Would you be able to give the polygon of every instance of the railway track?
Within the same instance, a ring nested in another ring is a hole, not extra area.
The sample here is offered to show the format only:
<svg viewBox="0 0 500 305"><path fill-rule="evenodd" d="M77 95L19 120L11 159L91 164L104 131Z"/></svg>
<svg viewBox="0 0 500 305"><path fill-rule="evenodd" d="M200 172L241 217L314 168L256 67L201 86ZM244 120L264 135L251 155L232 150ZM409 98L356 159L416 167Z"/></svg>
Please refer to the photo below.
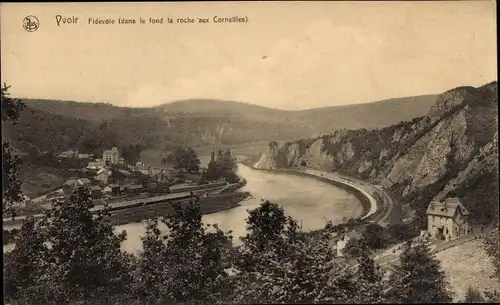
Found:
<svg viewBox="0 0 500 305"><path fill-rule="evenodd" d="M374 214L374 218L370 221L372 222L381 224L387 222L387 218L388 218L391 212L393 206L393 202L389 195L385 192L381 186L373 186L381 197L381 202L377 202L380 204L380 211Z"/></svg>

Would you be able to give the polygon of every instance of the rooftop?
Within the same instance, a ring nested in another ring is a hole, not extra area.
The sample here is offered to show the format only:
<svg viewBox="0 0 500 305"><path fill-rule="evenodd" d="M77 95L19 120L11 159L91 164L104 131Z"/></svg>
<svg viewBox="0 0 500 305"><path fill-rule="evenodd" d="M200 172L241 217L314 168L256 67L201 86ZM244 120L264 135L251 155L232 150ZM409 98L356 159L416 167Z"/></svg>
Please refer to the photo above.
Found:
<svg viewBox="0 0 500 305"><path fill-rule="evenodd" d="M429 205L427 210L427 214L432 215L441 216L450 218L454 216L457 208L462 215L469 215L470 213L460 201L456 196L452 198L446 198L443 202L435 201L431 201Z"/></svg>
<svg viewBox="0 0 500 305"><path fill-rule="evenodd" d="M131 189L141 189L144 187L141 185L132 185L128 188Z"/></svg>
<svg viewBox="0 0 500 305"><path fill-rule="evenodd" d="M75 179L70 179L66 181L63 185L69 185L74 186L72 185L76 184L77 180Z"/></svg>

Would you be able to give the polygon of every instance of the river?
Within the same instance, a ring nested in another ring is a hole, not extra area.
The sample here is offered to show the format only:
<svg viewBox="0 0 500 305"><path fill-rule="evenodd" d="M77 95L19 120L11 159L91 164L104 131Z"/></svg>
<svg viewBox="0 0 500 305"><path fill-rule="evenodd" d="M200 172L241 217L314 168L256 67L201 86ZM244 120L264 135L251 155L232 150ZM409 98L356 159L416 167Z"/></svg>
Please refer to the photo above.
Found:
<svg viewBox="0 0 500 305"><path fill-rule="evenodd" d="M241 202L241 206L228 210L203 216L203 223L217 224L224 231L232 230L233 240L235 245L239 244L239 237L246 235L246 225L245 220L248 216L247 209L253 209L259 206L263 198L277 203L283 207L286 215L295 218L305 231L323 228L328 220L338 223L350 218L360 217L363 212L362 206L356 196L339 187L317 180L313 177L299 176L288 174L279 174L255 170L242 164L238 164L238 174L247 179L247 184L240 190L250 192L253 198ZM140 237L144 235L145 227L143 223L131 223L114 227L118 233L125 229L127 233L127 240L123 242L122 249L136 254L141 248L141 241ZM166 227L160 222L159 229L166 232ZM4 246L4 251L11 249L13 244Z"/></svg>
<svg viewBox="0 0 500 305"><path fill-rule="evenodd" d="M238 164L238 174L246 179L248 184L240 190L250 192L254 198L241 202L241 206L228 210L203 216L204 223L217 224L224 231L232 230L234 245L239 243L239 237L246 234L245 220L248 216L247 209L253 209L259 206L261 199L266 199L277 203L283 207L286 215L292 217L297 220L304 230L311 230L323 228L327 220L331 220L335 223L339 223L350 217L360 217L363 212L362 206L356 196L343 189L324 182L319 181L314 178L287 174L277 174L269 172L255 170L242 164ZM122 245L123 249L132 252L138 251L141 247L140 237L144 234L144 225L140 223L132 223L115 227L117 231L126 230L128 238ZM160 224L160 230L165 230L164 226Z"/></svg>

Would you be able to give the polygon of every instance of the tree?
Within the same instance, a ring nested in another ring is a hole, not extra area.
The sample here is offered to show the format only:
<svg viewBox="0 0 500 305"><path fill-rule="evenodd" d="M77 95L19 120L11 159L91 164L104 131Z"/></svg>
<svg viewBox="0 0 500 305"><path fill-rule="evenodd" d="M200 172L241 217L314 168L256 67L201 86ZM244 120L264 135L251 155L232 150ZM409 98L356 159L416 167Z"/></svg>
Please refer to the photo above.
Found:
<svg viewBox="0 0 500 305"><path fill-rule="evenodd" d="M387 296L391 302L414 303L434 303L451 302L452 298L448 284L445 279L445 273L441 270L439 261L434 257L426 243L422 241L418 241L415 243L408 241L400 255L399 261L400 265L396 267L390 278L389 283L390 288L387 292Z"/></svg>
<svg viewBox="0 0 500 305"><path fill-rule="evenodd" d="M13 203L20 202L23 198L21 187L21 183L19 180L19 166L22 160L17 156L13 154L11 146L8 142L2 142L2 154L3 158L2 171L3 205L4 213L10 213L13 218L15 217L15 213L13 207Z"/></svg>
<svg viewBox="0 0 500 305"><path fill-rule="evenodd" d="M200 161L197 156L195 152L192 148L188 148L185 152L186 163L185 168L187 172L198 172L200 168Z"/></svg>
<svg viewBox="0 0 500 305"><path fill-rule="evenodd" d="M214 232L209 232L202 222L201 209L199 202L194 198L187 204L174 203L172 212L162 219L169 232L162 236L155 221L149 223L146 236L143 240L143 250L139 259L139 268L136 286L142 291L139 297L143 299L153 296L155 301L161 301L177 303L213 303L229 294L226 290L226 284L224 280L226 276L223 266L223 262L227 257L229 250L227 246L230 237L213 225Z"/></svg>
<svg viewBox="0 0 500 305"><path fill-rule="evenodd" d="M50 276L51 281L47 288L49 299L59 302L67 302L71 300L79 300L95 302L111 302L113 298L129 295L130 272L133 259L130 255L121 251L121 242L126 239L126 232L115 235L107 209L100 210L94 216L91 211L94 206L86 189L80 188L66 200L55 202L52 208L46 212L41 222L41 226L47 235L47 241L52 244L49 255L53 265L46 271Z"/></svg>
<svg viewBox="0 0 500 305"><path fill-rule="evenodd" d="M36 226L34 217L28 217L23 223L20 231L17 235L14 249L10 252L5 253L4 260L4 270L5 296L9 299L32 300L30 301L40 300L37 291L39 286L43 286L43 277L46 271L48 261L46 260L48 249L44 243L44 238Z"/></svg>
<svg viewBox="0 0 500 305"><path fill-rule="evenodd" d="M384 228L381 225L373 223L370 223L365 226L363 231L362 233L362 237L365 241L368 248L376 250L377 249L381 249L387 246L387 240Z"/></svg>
<svg viewBox="0 0 500 305"><path fill-rule="evenodd" d="M231 155L229 148L225 151L219 150L216 159L213 151L212 153L210 162L208 164L207 172L205 176L207 180L215 180L223 178L230 183L234 183L238 181L238 177L235 173L237 167L235 159Z"/></svg>
<svg viewBox="0 0 500 305"><path fill-rule="evenodd" d="M215 159L214 152L211 153L211 158L208 164L207 170L205 174L205 179L210 180L216 180L219 178L218 173L219 175L217 163Z"/></svg>
<svg viewBox="0 0 500 305"><path fill-rule="evenodd" d="M11 98L8 90L11 88L5 82L4 85L1 89L1 106L2 122L10 122L15 125L19 118L21 111L26 107L24 103L19 100L20 99Z"/></svg>
<svg viewBox="0 0 500 305"><path fill-rule="evenodd" d="M2 141L2 206L5 214L10 213L12 217L16 217L12 206L15 202L19 202L22 198L21 183L18 176L19 172L19 165L21 161L19 157L14 155L11 146L7 141ZM25 104L19 100L10 97L8 91L10 87L5 84L1 89L1 103L2 123L9 123L15 126L22 110L25 108Z"/></svg>
<svg viewBox="0 0 500 305"><path fill-rule="evenodd" d="M215 224L215 232L208 232L202 222L201 207L198 199L194 198L186 205L174 204L174 212L165 217L164 222L169 230L167 241L168 269L171 276L170 282L166 284L170 293L170 297L177 302L213 302L220 297L222 284L219 280L226 275L221 263L227 250L226 246L229 239Z"/></svg>
<svg viewBox="0 0 500 305"><path fill-rule="evenodd" d="M356 289L357 292L353 301L356 303L381 303L386 302L383 292L386 287L382 277L382 274L378 266L376 266L375 261L370 257L371 253L369 248L362 239L359 243L359 250L360 254L358 259L358 263L355 281Z"/></svg>
<svg viewBox="0 0 500 305"><path fill-rule="evenodd" d="M419 235L419 231L415 224L407 224L401 223L403 224L390 224L387 229L387 231L390 236L392 240L392 242L397 243L409 240L410 239L417 237Z"/></svg>
<svg viewBox="0 0 500 305"><path fill-rule="evenodd" d="M179 148L174 151L173 155L174 165L174 169L179 170L185 170L188 172L198 172L199 170L200 161L197 156L195 152L192 148L182 149L184 148Z"/></svg>
<svg viewBox="0 0 500 305"><path fill-rule="evenodd" d="M490 257L490 259L495 269L495 273L494 274L495 277L500 280L500 248L499 235L499 231L500 230L496 229L486 235L483 241L483 244L486 252Z"/></svg>
<svg viewBox="0 0 500 305"><path fill-rule="evenodd" d="M350 257L358 257L362 254L360 244L364 244L366 247L366 242L361 239L358 239L353 237L349 239L345 246L343 250L343 254Z"/></svg>
<svg viewBox="0 0 500 305"><path fill-rule="evenodd" d="M243 237L241 239L246 248L256 253L270 247L278 245L282 239L285 232L286 232L287 226L293 226L289 219L285 216L283 208L276 204L269 201L262 201L259 207L253 210L248 211L249 215L246 221L247 234ZM248 260L259 259L251 254L251 257L247 257ZM246 266L251 270L253 266L250 265Z"/></svg>
<svg viewBox="0 0 500 305"><path fill-rule="evenodd" d="M334 260L335 254L329 242L328 234L320 234L312 237L300 231L296 221L289 217L284 216L283 209L276 204L264 200L259 207L249 212L247 223L248 233L242 240L243 244L238 250L238 258L235 265L239 272L234 281L236 280L233 303L295 303L327 301L346 302L353 296L354 292L351 280L352 274L346 271L347 267L343 262Z"/></svg>
<svg viewBox="0 0 500 305"><path fill-rule="evenodd" d="M143 148L143 146L139 144L130 144L126 146L125 146L122 151L122 156L128 165L129 164L136 164L139 160L140 162L140 155Z"/></svg>
<svg viewBox="0 0 500 305"><path fill-rule="evenodd" d="M134 295L140 300L144 300L148 302L160 302L169 293L163 289L163 283L167 282L168 278L165 261L167 259L166 254L166 246L161 235L161 232L158 228L158 222L155 218L154 220L149 220L147 224L145 236L141 237L142 243L142 250L138 258L136 269L134 275Z"/></svg>
<svg viewBox="0 0 500 305"><path fill-rule="evenodd" d="M358 270L359 278L363 280L371 283L375 283L381 280L381 276L379 268L375 265L375 261L370 257L371 252L370 251L367 244L362 240L359 242L360 256L358 259L358 263L359 265Z"/></svg>

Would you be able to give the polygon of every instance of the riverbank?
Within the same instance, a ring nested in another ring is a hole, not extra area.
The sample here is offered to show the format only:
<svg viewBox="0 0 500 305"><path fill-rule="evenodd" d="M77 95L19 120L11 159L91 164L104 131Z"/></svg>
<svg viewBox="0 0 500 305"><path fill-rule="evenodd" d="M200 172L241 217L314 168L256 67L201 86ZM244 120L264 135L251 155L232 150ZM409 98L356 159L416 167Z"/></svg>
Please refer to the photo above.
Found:
<svg viewBox="0 0 500 305"><path fill-rule="evenodd" d="M173 210L172 201L136 207L117 210L111 212L111 221L114 226L127 224L141 221L145 219L152 219L152 218L165 216L174 211ZM240 206L240 202L250 195L245 192L224 192L218 194L207 196L203 196L199 197L199 201L202 215L206 215L231 209ZM174 201L184 207L190 200L189 197Z"/></svg>
<svg viewBox="0 0 500 305"><path fill-rule="evenodd" d="M240 202L250 195L247 193L237 191L241 188L245 186L247 182L243 177L239 177L240 181L236 183L228 184L217 183L210 185L203 185L192 189L188 192L175 191L165 195L113 202L109 203L108 210L111 214L111 219L114 225L120 225L132 222L137 222L147 218L158 216L164 216L172 210L171 206L173 202L179 202L182 204L188 202L192 195L199 198L203 215L214 213L238 207ZM21 227L23 222L27 216L19 216L13 219L9 218L3 219L3 230L6 231ZM103 209L104 205L97 205L91 210L94 212ZM37 220L42 218L43 214L31 215Z"/></svg>

